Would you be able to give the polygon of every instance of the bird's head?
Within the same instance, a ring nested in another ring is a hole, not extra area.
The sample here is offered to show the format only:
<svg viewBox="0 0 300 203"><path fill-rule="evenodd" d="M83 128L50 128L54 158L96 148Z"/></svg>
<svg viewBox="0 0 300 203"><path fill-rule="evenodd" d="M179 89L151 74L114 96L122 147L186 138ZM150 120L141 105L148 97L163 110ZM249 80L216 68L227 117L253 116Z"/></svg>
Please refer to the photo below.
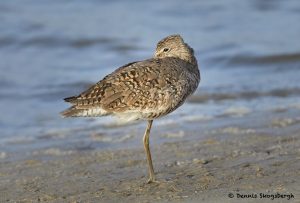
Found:
<svg viewBox="0 0 300 203"><path fill-rule="evenodd" d="M167 37L158 42L155 53L154 58L160 58L171 57L178 58L191 62L191 61L194 57L194 52L192 48L187 44L184 41L180 35L171 35Z"/></svg>

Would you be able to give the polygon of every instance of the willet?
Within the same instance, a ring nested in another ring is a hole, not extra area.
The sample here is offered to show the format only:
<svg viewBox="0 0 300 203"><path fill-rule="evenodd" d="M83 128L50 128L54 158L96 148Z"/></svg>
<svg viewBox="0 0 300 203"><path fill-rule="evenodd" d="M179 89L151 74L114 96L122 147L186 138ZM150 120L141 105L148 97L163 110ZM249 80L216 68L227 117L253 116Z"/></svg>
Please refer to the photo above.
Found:
<svg viewBox="0 0 300 203"><path fill-rule="evenodd" d="M73 106L61 113L65 117L95 117L109 115L115 115L127 121L140 120L147 120L148 124L145 131L143 139L144 148L146 153L149 169L149 178L148 183L155 181L155 177L149 145L149 136L153 120L170 113L183 104L187 97L195 91L200 81L200 74L193 49L187 44L184 41L180 35L171 35L158 42L155 53L153 58L142 61L133 62L125 65L119 68L88 89L77 96L65 98L65 101L70 102Z"/></svg>

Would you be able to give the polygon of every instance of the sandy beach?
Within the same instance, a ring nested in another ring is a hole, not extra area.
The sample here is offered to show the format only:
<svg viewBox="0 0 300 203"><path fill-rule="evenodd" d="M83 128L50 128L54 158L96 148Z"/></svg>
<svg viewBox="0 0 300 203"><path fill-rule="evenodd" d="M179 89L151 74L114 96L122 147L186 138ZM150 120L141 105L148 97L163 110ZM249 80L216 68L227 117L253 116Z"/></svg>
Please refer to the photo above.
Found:
<svg viewBox="0 0 300 203"><path fill-rule="evenodd" d="M27 159L15 161L2 161L0 167L0 180L1 202L271 202L300 202L300 186L299 182L300 170L300 142L299 117L287 110L282 110L275 113L275 118L269 120L267 115L263 118L258 114L230 119L232 124L223 126L204 132L205 136L203 140L186 140L166 143L152 147L154 163L159 183L146 184L148 174L144 151L141 146L135 149L107 150L61 151L57 149L45 150ZM252 128L245 128L241 123L245 125L251 122ZM228 121L228 117L224 116L219 119Z"/></svg>

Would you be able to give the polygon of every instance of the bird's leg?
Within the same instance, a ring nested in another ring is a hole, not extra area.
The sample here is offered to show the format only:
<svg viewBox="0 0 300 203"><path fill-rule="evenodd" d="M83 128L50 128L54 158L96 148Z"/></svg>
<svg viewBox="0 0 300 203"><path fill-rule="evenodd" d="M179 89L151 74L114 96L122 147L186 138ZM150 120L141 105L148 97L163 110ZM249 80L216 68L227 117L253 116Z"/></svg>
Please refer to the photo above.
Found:
<svg viewBox="0 0 300 203"><path fill-rule="evenodd" d="M153 120L149 120L148 123L143 139L144 148L146 153L148 165L149 167L149 177L150 175L148 182L146 183L156 182L155 179L154 171L152 161L149 145L149 137L152 124Z"/></svg>

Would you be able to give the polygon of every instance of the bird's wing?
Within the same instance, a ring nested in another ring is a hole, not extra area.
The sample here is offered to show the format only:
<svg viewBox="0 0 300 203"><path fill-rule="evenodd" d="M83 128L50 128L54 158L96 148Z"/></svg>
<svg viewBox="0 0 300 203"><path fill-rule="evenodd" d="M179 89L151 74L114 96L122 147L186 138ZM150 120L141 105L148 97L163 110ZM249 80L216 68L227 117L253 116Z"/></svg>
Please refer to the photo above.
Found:
<svg viewBox="0 0 300 203"><path fill-rule="evenodd" d="M71 103L75 105L81 105L82 101L84 103L91 102L89 101L84 101L87 100L95 98L93 99L101 99L101 93L105 93L102 91L105 90L106 85L105 84L107 79L110 79L115 75L123 70L127 68L129 68L134 64L138 62L131 62L133 63L129 63L120 67L113 72L104 77L104 78L80 94L78 95L65 98L63 99L67 102ZM101 92L99 91L102 90Z"/></svg>
<svg viewBox="0 0 300 203"><path fill-rule="evenodd" d="M161 64L161 60L155 59L150 59L145 61L131 63L121 67L114 72L110 74L90 88L79 95L74 97L71 97L64 99L68 102L72 103L76 109L86 109L96 107L100 107L109 113L122 112L128 110L135 110L156 108L158 105L162 105L169 102L170 98L170 92L172 88L172 80L176 80L176 74L173 74L172 71L164 69L165 65Z"/></svg>

